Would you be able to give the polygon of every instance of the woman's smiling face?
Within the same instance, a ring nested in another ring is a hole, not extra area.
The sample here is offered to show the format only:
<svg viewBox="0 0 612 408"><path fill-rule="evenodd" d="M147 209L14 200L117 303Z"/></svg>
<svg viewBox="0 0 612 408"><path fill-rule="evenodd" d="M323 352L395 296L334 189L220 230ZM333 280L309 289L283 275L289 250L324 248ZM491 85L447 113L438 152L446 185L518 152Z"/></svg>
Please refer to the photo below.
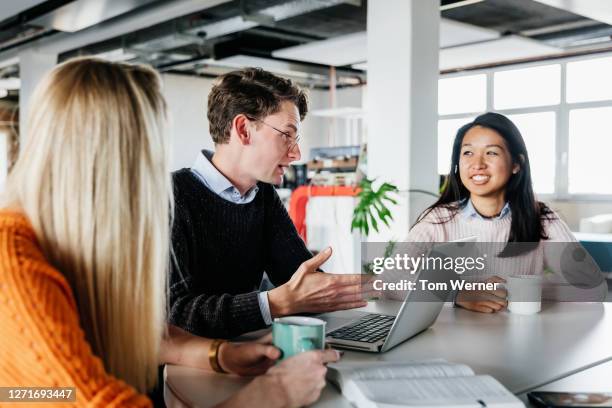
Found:
<svg viewBox="0 0 612 408"><path fill-rule="evenodd" d="M504 194L505 187L513 173L518 172L520 168L518 164L513 164L511 156L506 142L497 131L481 126L475 126L466 132L462 142L459 160L459 167L460 179L471 195L483 197L496 197Z"/></svg>

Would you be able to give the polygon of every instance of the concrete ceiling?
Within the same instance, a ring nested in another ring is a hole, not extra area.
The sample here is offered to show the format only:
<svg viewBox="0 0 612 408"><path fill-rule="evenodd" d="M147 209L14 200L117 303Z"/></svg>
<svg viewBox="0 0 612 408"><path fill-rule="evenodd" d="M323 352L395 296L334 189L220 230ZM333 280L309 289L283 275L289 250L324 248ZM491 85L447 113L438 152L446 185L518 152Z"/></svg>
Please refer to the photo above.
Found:
<svg viewBox="0 0 612 408"><path fill-rule="evenodd" d="M71 25L73 33L59 25L48 23L63 9L92 10L93 0L23 0L19 2L1 2L0 15L0 62L16 56L21 48L35 45L39 49L61 54L60 59L83 54L104 54L110 58L150 63L161 70L194 75L217 75L226 62L228 69L235 67L238 61L272 60L271 65L284 69L295 69L299 77L317 84L324 83L329 73L329 65L335 65L340 86L360 83L365 80L365 72L355 63L364 63L363 39L366 31L367 0L176 0L172 1L146 0L96 0L98 19L86 26ZM442 0L441 59L443 69L466 69L484 64L504 63L566 52L596 44L596 48L611 47L612 23L595 7L595 3L606 4L612 16L611 0L511 0ZM495 48L496 44L505 48L503 55L492 55L487 59L472 60L466 56L479 54L483 48ZM333 58L340 42L343 52ZM448 58L450 54L460 56L456 61ZM28 14L33 8L39 11L38 15ZM101 10L100 4L108 5L107 9ZM590 1L591 7L583 7Z"/></svg>

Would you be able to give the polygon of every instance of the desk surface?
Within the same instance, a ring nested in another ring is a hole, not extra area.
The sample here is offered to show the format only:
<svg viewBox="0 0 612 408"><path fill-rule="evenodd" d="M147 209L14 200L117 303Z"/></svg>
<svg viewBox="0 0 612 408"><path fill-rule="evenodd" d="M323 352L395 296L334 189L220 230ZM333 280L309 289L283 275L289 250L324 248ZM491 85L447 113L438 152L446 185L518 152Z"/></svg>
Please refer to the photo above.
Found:
<svg viewBox="0 0 612 408"><path fill-rule="evenodd" d="M542 313L531 316L522 316L503 312L490 315L470 312L446 305L435 324L428 330L386 353L374 354L359 352L346 352L342 360L348 362L387 361L406 361L433 358L443 358L449 361L468 364L478 374L491 374L515 394L521 394L612 359L612 304L564 303L544 304ZM169 407L182 405L204 407L214 405L240 389L248 380L231 376L223 376L181 366L167 366L166 401ZM333 386L328 385L316 407L351 407ZM390 306L380 303L368 305L367 311L383 311Z"/></svg>
<svg viewBox="0 0 612 408"><path fill-rule="evenodd" d="M612 361L608 361L559 380L533 390L536 391L563 392L612 393ZM527 392L518 396L529 407L535 407L528 401Z"/></svg>

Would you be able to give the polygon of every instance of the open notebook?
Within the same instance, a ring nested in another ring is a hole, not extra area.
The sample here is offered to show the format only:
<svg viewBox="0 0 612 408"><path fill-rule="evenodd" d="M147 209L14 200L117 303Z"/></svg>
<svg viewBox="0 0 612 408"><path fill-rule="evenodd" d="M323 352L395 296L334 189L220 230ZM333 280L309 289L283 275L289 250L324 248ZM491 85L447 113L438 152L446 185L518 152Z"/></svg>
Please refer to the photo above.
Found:
<svg viewBox="0 0 612 408"><path fill-rule="evenodd" d="M339 387L345 397L358 408L425 407L443 406L448 407L495 407L502 408L525 407L522 402L495 379L487 375L475 375L471 368L465 365L449 363L443 360L429 360L406 363L388 363L382 362L329 364L328 379Z"/></svg>

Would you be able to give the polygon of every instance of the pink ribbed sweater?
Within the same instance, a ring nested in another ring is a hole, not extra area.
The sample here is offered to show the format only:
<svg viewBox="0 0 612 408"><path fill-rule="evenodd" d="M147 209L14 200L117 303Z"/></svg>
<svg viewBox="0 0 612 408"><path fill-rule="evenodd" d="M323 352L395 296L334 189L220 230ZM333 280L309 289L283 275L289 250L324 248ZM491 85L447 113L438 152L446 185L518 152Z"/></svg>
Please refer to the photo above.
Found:
<svg viewBox="0 0 612 408"><path fill-rule="evenodd" d="M566 262L563 252L566 247L563 243L569 243L573 249L577 246L576 239L565 222L563 222L557 214L553 213L550 220L545 220L545 231L549 239L540 242L536 249L523 255L509 258L500 258L492 255L499 253L504 247L509 235L512 218L510 214L500 219L482 219L474 217L466 217L460 212L447 222L439 223L452 216L451 210L438 207L410 230L407 242L446 242L474 236L479 243L496 243L479 246L487 249L487 268L479 274L472 274L466 278L481 278L494 275L503 277L518 274L542 274L544 278L543 298L552 300L595 301L604 300L607 293L607 285L604 279L597 287L586 289L577 289L568 283L567 277L562 272L562 259ZM594 273L599 281L600 272L596 265ZM572 278L572 283L577 281Z"/></svg>

